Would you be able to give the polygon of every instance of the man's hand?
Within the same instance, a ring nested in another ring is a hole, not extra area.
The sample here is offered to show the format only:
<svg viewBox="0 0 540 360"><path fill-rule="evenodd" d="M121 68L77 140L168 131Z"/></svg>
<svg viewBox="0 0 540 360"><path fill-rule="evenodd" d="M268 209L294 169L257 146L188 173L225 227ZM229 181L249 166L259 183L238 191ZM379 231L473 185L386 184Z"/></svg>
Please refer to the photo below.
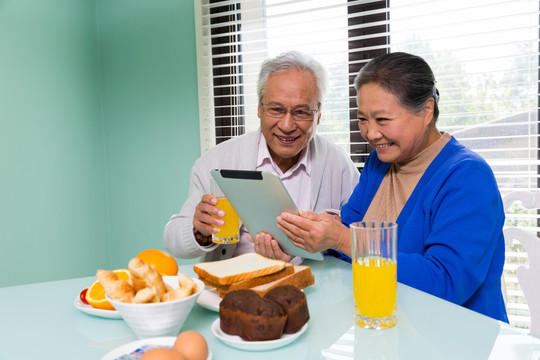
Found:
<svg viewBox="0 0 540 360"><path fill-rule="evenodd" d="M218 203L217 198L209 194L204 194L199 204L196 206L193 221L193 225L196 230L203 235L207 236L218 232L220 230L214 225L221 226L224 224L224 220L221 219L225 214L223 210L215 206ZM219 218L214 217L218 216Z"/></svg>
<svg viewBox="0 0 540 360"><path fill-rule="evenodd" d="M255 252L267 257L284 261L288 262L294 257L282 251L277 240L273 238L270 234L262 232L257 234L256 235L254 240L249 233L246 238L253 243Z"/></svg>

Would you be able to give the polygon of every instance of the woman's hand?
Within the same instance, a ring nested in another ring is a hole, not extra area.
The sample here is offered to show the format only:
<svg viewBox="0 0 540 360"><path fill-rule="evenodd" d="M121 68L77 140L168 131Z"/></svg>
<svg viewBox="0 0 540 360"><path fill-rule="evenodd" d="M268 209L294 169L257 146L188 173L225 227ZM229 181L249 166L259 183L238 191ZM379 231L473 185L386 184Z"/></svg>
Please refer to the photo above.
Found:
<svg viewBox="0 0 540 360"><path fill-rule="evenodd" d="M338 250L348 255L351 255L351 250L349 229L341 223L340 217L326 213L317 213L309 211L299 211L298 215L287 212L281 213L277 218L278 227L282 230L295 245L312 253L319 252L329 249L333 249Z"/></svg>
<svg viewBox="0 0 540 360"><path fill-rule="evenodd" d="M270 234L261 232L256 235L254 240L249 233L246 238L254 244L254 251L266 257L281 260L288 262L294 257L282 251L277 240L273 238Z"/></svg>
<svg viewBox="0 0 540 360"><path fill-rule="evenodd" d="M204 194L199 204L196 206L193 221L193 225L196 230L203 235L206 236L216 233L220 230L213 225L221 226L225 223L223 219L214 217L214 216L223 217L225 214L223 210L215 206L217 203L217 198L209 194Z"/></svg>

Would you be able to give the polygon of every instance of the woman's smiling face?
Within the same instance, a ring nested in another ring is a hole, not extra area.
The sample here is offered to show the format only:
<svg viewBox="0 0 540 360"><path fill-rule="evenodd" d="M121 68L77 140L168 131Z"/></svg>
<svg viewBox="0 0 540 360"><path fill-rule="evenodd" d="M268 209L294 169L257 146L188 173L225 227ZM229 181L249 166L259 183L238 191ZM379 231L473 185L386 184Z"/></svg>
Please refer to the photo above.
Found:
<svg viewBox="0 0 540 360"><path fill-rule="evenodd" d="M258 115L260 119L261 129L266 141L273 160L280 168L284 172L296 164L305 148L313 137L320 119L320 112L314 112L313 121L295 121L289 112L279 120L266 115L263 106L259 103L258 110ZM281 107L291 109L319 109L319 103L318 90L315 78L309 71L289 70L282 72L277 72L270 75L267 80L261 102L266 106Z"/></svg>
<svg viewBox="0 0 540 360"><path fill-rule="evenodd" d="M424 109L416 113L402 106L393 93L387 91L375 83L367 83L357 91L359 129L363 138L376 150L379 158L382 162L402 163L407 162L438 139L440 135L432 122L434 99L428 100Z"/></svg>

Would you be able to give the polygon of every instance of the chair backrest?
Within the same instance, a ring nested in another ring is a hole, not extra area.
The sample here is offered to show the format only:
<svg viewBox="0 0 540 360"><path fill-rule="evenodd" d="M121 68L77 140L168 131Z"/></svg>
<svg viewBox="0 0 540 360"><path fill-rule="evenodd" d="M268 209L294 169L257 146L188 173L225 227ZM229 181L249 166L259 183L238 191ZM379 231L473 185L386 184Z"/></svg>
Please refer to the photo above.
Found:
<svg viewBox="0 0 540 360"><path fill-rule="evenodd" d="M513 240L517 240L524 248L527 254L529 263L528 267L524 266L519 266L516 271L518 280L528 305L531 319L530 332L536 336L540 336L540 238L531 232L517 226L507 226L504 229L505 245L509 245ZM514 202L520 201L523 207L527 209L540 209L540 193L521 191L517 191L508 194L503 199L504 208L506 212ZM506 288L503 275L503 292L506 302Z"/></svg>

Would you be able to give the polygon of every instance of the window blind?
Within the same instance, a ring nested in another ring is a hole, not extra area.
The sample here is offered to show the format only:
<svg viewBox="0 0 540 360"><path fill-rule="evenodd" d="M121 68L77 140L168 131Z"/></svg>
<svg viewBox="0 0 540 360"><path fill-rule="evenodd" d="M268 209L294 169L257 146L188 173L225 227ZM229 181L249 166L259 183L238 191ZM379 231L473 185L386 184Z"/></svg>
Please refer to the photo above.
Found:
<svg viewBox="0 0 540 360"><path fill-rule="evenodd" d="M259 123L255 85L260 65L264 59L288 50L300 50L317 58L328 69L330 84L317 133L343 147L360 170L370 149L359 133L356 118L356 93L351 83L359 69L373 57L386 52L406 51L421 56L429 63L435 74L440 95L438 128L451 134L466 146L483 156L493 168L502 195L515 190L539 190L539 143L538 128L539 72L539 2L535 0L360 0L356 1L338 0L195 0L201 141L202 154L217 143L257 128ZM506 274L510 322L518 327L528 328L529 316L515 273L516 265L528 263L522 247L512 243L507 250ZM508 223L518 223L537 233L540 227L537 212L508 216Z"/></svg>

